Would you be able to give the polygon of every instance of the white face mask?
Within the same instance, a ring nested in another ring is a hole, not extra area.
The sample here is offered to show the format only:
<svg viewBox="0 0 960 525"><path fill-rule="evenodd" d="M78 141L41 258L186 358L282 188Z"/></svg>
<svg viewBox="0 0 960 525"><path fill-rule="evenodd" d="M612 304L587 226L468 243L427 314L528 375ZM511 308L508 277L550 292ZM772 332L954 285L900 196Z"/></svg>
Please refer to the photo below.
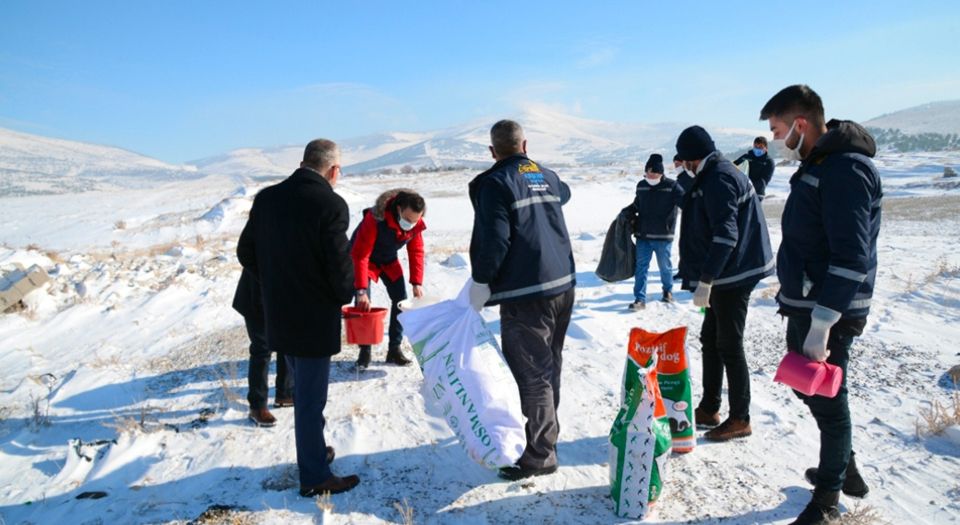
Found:
<svg viewBox="0 0 960 525"><path fill-rule="evenodd" d="M658 177L660 178L653 179L649 178L645 178L646 182L651 186L655 186L659 184L661 182L662 178L663 177Z"/></svg>
<svg viewBox="0 0 960 525"><path fill-rule="evenodd" d="M798 142L796 148L792 149L786 146L786 142L792 134L795 128L796 120L794 120L788 132L783 139L773 140L774 144L782 150L784 159L790 161L801 160L802 156L800 152L805 136L805 134L801 134Z"/></svg>
<svg viewBox="0 0 960 525"><path fill-rule="evenodd" d="M402 230L406 231L410 231L414 228L416 224L408 221L401 216L398 219L398 224Z"/></svg>

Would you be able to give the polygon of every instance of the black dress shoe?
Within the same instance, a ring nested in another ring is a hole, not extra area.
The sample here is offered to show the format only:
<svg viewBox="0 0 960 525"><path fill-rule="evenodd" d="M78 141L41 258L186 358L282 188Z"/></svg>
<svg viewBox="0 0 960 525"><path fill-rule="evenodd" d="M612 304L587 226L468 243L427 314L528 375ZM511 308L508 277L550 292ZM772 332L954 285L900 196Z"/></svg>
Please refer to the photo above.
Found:
<svg viewBox="0 0 960 525"><path fill-rule="evenodd" d="M515 465L512 466L500 468L498 475L504 479L513 481L530 477L552 474L558 469L557 465L538 468Z"/></svg>

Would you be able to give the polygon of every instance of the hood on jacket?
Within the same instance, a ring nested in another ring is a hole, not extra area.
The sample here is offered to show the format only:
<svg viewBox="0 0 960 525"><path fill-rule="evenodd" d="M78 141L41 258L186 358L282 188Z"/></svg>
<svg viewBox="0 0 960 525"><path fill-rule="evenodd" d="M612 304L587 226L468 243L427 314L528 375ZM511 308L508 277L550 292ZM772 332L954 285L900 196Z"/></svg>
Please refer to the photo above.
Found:
<svg viewBox="0 0 960 525"><path fill-rule="evenodd" d="M811 154L811 158L817 158L836 153L858 153L873 158L876 153L876 144L874 139L864 127L853 121L833 119L826 124L828 132L819 138Z"/></svg>
<svg viewBox="0 0 960 525"><path fill-rule="evenodd" d="M394 188L384 192L378 196L373 207L371 208L374 218L379 221L383 221L388 204L395 198L397 194L401 192L416 193L415 190L407 188Z"/></svg>

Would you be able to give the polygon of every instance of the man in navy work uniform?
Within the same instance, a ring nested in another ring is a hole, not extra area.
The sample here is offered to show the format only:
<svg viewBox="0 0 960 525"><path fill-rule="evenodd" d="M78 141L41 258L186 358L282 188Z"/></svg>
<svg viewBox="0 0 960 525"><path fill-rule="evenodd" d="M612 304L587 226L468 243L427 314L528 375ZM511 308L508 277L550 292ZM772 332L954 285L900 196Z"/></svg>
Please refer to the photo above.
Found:
<svg viewBox="0 0 960 525"><path fill-rule="evenodd" d="M683 198L680 241L680 272L683 289L694 291L693 304L706 308L700 336L703 358L703 397L695 411L695 423L702 427L714 427L703 436L710 441L724 441L751 435L750 416L750 380L743 344L743 336L750 295L758 280L773 274L775 265L765 219L754 189L748 178L717 150L709 134L701 126L691 126L681 133L676 144L678 154L686 170L695 174L694 183ZM728 381L729 417L721 423L719 413L724 372Z"/></svg>
<svg viewBox="0 0 960 525"><path fill-rule="evenodd" d="M839 492L862 498L869 491L855 464L852 449L852 429L848 402L847 375L850 349L854 338L862 334L868 316L877 270L877 240L880 228L882 192L880 177L871 159L876 153L875 141L863 127L851 121L825 120L822 100L812 89L805 85L794 85L783 89L771 98L761 110L760 119L768 121L775 140L782 140L789 157L803 160L790 181L791 188L782 216L782 239L777 258L777 272L781 287L777 297L781 313L788 318L786 338L789 351L801 352L813 361L826 361L843 369L843 383L835 398L797 394L808 405L820 431L820 455L818 468L807 469L806 476L815 486L811 501L793 523L799 525L822 524L839 519Z"/></svg>
<svg viewBox="0 0 960 525"><path fill-rule="evenodd" d="M556 446L559 433L557 410L559 404L563 343L571 317L575 294L575 268L571 246L561 206L570 199L570 189L552 172L526 157L527 145L521 125L509 120L501 120L492 127L490 150L496 163L469 183L469 194L475 215L470 250L473 283L470 293L471 304L478 312L486 305L500 305L502 351L518 386L523 414L527 419L525 429L527 444L516 465L500 469L500 477L512 480L555 472L558 464Z"/></svg>
<svg viewBox="0 0 960 525"><path fill-rule="evenodd" d="M634 302L628 307L635 311L643 310L646 305L646 293L647 275L652 257L655 253L661 279L662 292L661 301L668 303L672 302L673 271L670 255L678 213L678 207L682 200L683 190L676 181L664 176L663 157L658 154L652 154L646 162L644 178L637 184L634 202L628 208L632 214L636 244L636 258L634 292Z"/></svg>
<svg viewBox="0 0 960 525"><path fill-rule="evenodd" d="M748 176L752 183L759 199L762 201L765 196L765 189L772 179L774 171L774 164L767 151L767 139L762 136L758 136L754 140L752 149L733 162L738 165L745 161L748 162L749 167L748 171Z"/></svg>
<svg viewBox="0 0 960 525"><path fill-rule="evenodd" d="M307 497L350 490L360 482L357 475L338 477L331 472L329 465L334 455L333 449L326 446L324 435L325 421L323 413L327 400L329 380L330 358L341 351L341 307L353 300L353 268L346 235L349 219L347 203L332 190L340 175L340 152L335 142L318 138L307 145L299 169L283 181L260 191L256 197L238 243L237 252L241 264L259 283L262 294L268 348L286 355L289 367L294 375L294 415L296 450L301 495Z"/></svg>

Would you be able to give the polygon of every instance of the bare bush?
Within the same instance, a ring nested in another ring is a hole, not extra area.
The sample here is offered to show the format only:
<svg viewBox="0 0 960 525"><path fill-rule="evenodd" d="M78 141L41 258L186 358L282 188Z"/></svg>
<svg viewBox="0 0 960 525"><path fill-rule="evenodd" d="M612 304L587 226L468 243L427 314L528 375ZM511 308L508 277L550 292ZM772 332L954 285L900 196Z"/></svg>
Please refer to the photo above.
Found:
<svg viewBox="0 0 960 525"><path fill-rule="evenodd" d="M940 435L949 427L960 424L960 393L954 392L952 399L952 404L943 404L935 400L929 408L920 408L918 412L920 417L917 421L917 434L919 437L932 435Z"/></svg>
<svg viewBox="0 0 960 525"><path fill-rule="evenodd" d="M857 504L854 509L844 514L840 520L830 522L845 525L892 525L892 523L883 518L881 513L875 508L871 506Z"/></svg>
<svg viewBox="0 0 960 525"><path fill-rule="evenodd" d="M128 227L127 226L126 222L123 220L119 220L115 222L114 227L115 230L124 230Z"/></svg>
<svg viewBox="0 0 960 525"><path fill-rule="evenodd" d="M316 497L316 505L318 509L322 513L332 513L334 506L331 495L328 491Z"/></svg>
<svg viewBox="0 0 960 525"><path fill-rule="evenodd" d="M31 394L29 404L31 416L29 423L30 428L35 432L44 427L51 426L49 415L49 398Z"/></svg>
<svg viewBox="0 0 960 525"><path fill-rule="evenodd" d="M402 521L401 522L405 525L414 525L414 510L405 497L402 502L394 502L394 506L399 513Z"/></svg>

